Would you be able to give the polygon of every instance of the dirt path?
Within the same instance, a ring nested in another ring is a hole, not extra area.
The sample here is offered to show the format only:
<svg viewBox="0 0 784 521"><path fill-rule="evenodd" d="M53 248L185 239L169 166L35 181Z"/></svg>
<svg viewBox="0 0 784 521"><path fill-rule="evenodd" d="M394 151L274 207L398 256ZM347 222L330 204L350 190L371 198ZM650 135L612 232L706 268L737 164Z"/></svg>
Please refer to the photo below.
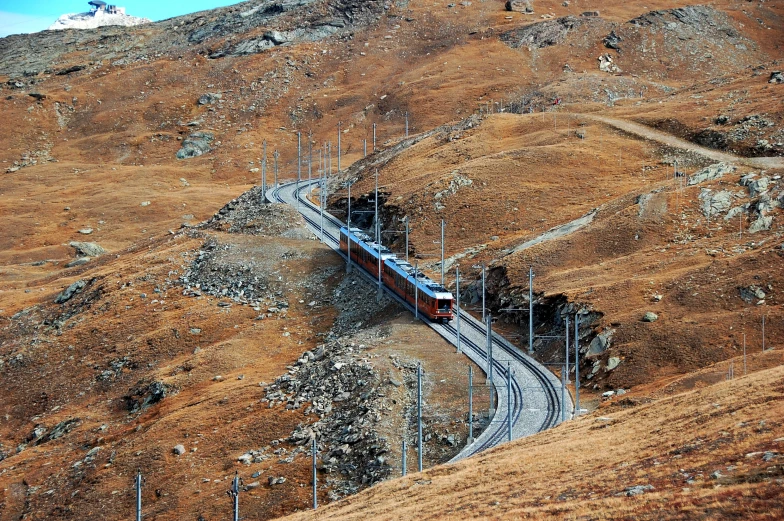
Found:
<svg viewBox="0 0 784 521"><path fill-rule="evenodd" d="M592 114L579 113L574 115L606 124L627 132L670 146L680 148L719 161L738 163L756 168L784 168L784 157L767 157L745 158L697 145L688 141L634 122Z"/></svg>

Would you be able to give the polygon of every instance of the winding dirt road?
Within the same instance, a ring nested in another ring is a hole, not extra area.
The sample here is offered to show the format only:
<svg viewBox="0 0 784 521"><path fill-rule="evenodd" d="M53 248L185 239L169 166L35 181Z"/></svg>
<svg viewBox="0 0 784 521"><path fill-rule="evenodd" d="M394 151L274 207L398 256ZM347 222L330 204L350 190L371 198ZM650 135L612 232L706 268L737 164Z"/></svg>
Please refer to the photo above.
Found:
<svg viewBox="0 0 784 521"><path fill-rule="evenodd" d="M717 161L730 162L763 169L784 168L784 157L758 157L752 158L742 157L697 145L693 143L647 126L625 120L592 114L582 113L576 113L573 115L605 124L635 135L673 147L696 153Z"/></svg>

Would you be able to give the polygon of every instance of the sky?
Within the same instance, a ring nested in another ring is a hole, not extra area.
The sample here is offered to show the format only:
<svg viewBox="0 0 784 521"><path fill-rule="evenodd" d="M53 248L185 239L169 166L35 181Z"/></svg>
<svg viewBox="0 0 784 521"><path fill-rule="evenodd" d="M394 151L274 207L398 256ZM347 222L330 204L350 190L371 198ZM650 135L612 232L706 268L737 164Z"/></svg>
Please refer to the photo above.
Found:
<svg viewBox="0 0 784 521"><path fill-rule="evenodd" d="M0 38L12 34L35 32L44 30L63 14L86 12L90 9L87 0L0 0ZM186 2L175 1L169 2L158 0L104 0L108 4L117 5L126 8L126 13L133 16L147 18L156 21L195 12L239 3L241 0L190 0Z"/></svg>

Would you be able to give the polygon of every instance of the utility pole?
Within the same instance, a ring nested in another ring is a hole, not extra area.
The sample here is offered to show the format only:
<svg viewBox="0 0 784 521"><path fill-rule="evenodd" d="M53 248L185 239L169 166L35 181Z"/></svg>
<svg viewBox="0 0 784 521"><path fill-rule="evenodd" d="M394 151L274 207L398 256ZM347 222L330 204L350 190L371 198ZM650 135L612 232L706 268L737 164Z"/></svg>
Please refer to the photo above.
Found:
<svg viewBox="0 0 784 521"><path fill-rule="evenodd" d="M569 382L569 346L570 324L568 313L565 319L565 372L566 376L565 379L565 383L568 384Z"/></svg>
<svg viewBox="0 0 784 521"><path fill-rule="evenodd" d="M575 333L574 338L575 358L574 362L575 370L575 417L579 416L581 411L580 404L579 385L580 387L579 374L579 315L575 312Z"/></svg>
<svg viewBox="0 0 784 521"><path fill-rule="evenodd" d="M299 185L301 178L301 134L298 130L297 135L298 144L297 149L297 176L296 189L295 196L297 204L297 209L299 209Z"/></svg>
<svg viewBox="0 0 784 521"><path fill-rule="evenodd" d="M313 504L313 509L316 510L318 506L317 491L317 442L315 438L312 441L312 482Z"/></svg>
<svg viewBox="0 0 784 521"><path fill-rule="evenodd" d="M312 165L313 161L312 146L312 131L310 129L308 139L309 139L308 144L309 159L308 160L308 186L309 190L308 191L309 195L312 194L312 186L311 182L312 178Z"/></svg>
<svg viewBox="0 0 784 521"><path fill-rule="evenodd" d="M444 286L445 281L444 272L444 267L445 247L444 243L445 237L445 222L442 218L441 223L441 286Z"/></svg>
<svg viewBox="0 0 784 521"><path fill-rule="evenodd" d="M460 330L460 282L459 265L456 268L456 308L456 322L457 320L456 328L457 340L456 345L458 353L462 353L461 345Z"/></svg>
<svg viewBox="0 0 784 521"><path fill-rule="evenodd" d="M351 273L351 249L352 245L351 236L351 187L352 183L350 179L348 181L348 201L347 224L348 253L347 258L347 273Z"/></svg>
<svg viewBox="0 0 784 521"><path fill-rule="evenodd" d="M338 121L338 136L337 143L338 151L338 155L337 160L338 158L337 170L339 174L341 170L341 128L342 122Z"/></svg>
<svg viewBox="0 0 784 521"><path fill-rule="evenodd" d="M409 125L408 112L406 112L405 115L405 137L408 138L409 136Z"/></svg>
<svg viewBox="0 0 784 521"><path fill-rule="evenodd" d="M415 301L415 319L419 320L418 319L418 297L417 274L417 267L418 263L419 262L415 261L414 268L414 282L413 280L414 285Z"/></svg>
<svg viewBox="0 0 784 521"><path fill-rule="evenodd" d="M320 189L319 192L320 225L321 239L322 243L325 243L324 236L324 208L326 204L327 198L327 189L326 178L322 174L322 172L319 172Z"/></svg>
<svg viewBox="0 0 784 521"><path fill-rule="evenodd" d="M376 168L375 173L375 221L376 241L378 250L378 278L377 301L381 300L383 294L381 278L382 264L381 255L382 257L381 246L380 221L378 211L378 171Z"/></svg>
<svg viewBox="0 0 784 521"><path fill-rule="evenodd" d="M763 353L766 349L765 338L765 315L762 315L762 349Z"/></svg>
<svg viewBox="0 0 784 521"><path fill-rule="evenodd" d="M278 189L278 162L279 154L277 149L276 149L273 154L274 158L274 188Z"/></svg>
<svg viewBox="0 0 784 521"><path fill-rule="evenodd" d="M143 482L142 474L140 470L138 470L135 480L136 498L136 521L142 521L142 502L141 493Z"/></svg>
<svg viewBox="0 0 784 521"><path fill-rule="evenodd" d="M331 146L331 142L329 141L327 142L328 158L328 174L332 174L332 158L331 153L332 151Z"/></svg>
<svg viewBox="0 0 784 521"><path fill-rule="evenodd" d="M468 431L468 438L467 443L469 444L473 443L474 438L473 437L473 366L469 364L468 387L468 397L469 403L468 420L469 424Z"/></svg>
<svg viewBox="0 0 784 521"><path fill-rule="evenodd" d="M566 384L565 380L566 370L563 368L561 376L561 420L562 422L566 421L566 411L565 407L566 401Z"/></svg>
<svg viewBox="0 0 784 521"><path fill-rule="evenodd" d="M376 150L376 123L373 123L373 152L377 151Z"/></svg>
<svg viewBox="0 0 784 521"><path fill-rule="evenodd" d="M363 139L363 157L367 157L367 138Z"/></svg>
<svg viewBox="0 0 784 521"><path fill-rule="evenodd" d="M233 503L233 521L239 521L239 478L237 473L235 470L235 476L233 480L231 488L228 492L228 495L232 497Z"/></svg>
<svg viewBox="0 0 784 521"><path fill-rule="evenodd" d="M507 419L508 441L512 441L512 374L509 362L507 362L506 381L507 379Z"/></svg>
<svg viewBox="0 0 784 521"><path fill-rule="evenodd" d="M407 472L407 444L405 439L403 439L402 443L402 447L401 451L402 451L401 474L402 476L406 476Z"/></svg>
<svg viewBox="0 0 784 521"><path fill-rule="evenodd" d="M533 281L534 275L531 267L529 267L529 341L528 354L531 355L533 354Z"/></svg>
<svg viewBox="0 0 784 521"><path fill-rule="evenodd" d="M263 142L263 154L261 170L262 170L262 203L266 203L266 186L267 188L266 179L267 150L266 139Z"/></svg>
<svg viewBox="0 0 784 521"><path fill-rule="evenodd" d="M486 323L486 345L487 367L487 380L486 382L488 386L492 386L493 382L493 367L492 334L492 325L491 327L492 317L488 315ZM495 409L492 406L492 398L491 401L491 409Z"/></svg>
<svg viewBox="0 0 784 521"><path fill-rule="evenodd" d="M409 217L405 215L405 246L406 262L410 261L409 260Z"/></svg>
<svg viewBox="0 0 784 521"><path fill-rule="evenodd" d="M484 263L482 265L482 321L486 323L486 306L485 302L486 288L485 283L486 285L485 276L486 267Z"/></svg>
<svg viewBox="0 0 784 521"><path fill-rule="evenodd" d="M422 374L421 363L418 363L417 368L417 419L418 441L418 471L421 472L423 468L423 446L422 423Z"/></svg>

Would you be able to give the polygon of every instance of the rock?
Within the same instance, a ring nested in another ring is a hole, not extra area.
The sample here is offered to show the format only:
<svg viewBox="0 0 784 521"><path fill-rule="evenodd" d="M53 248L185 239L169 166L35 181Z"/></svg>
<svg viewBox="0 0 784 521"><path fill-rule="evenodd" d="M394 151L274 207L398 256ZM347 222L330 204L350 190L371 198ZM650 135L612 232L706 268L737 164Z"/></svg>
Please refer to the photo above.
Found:
<svg viewBox="0 0 784 521"><path fill-rule="evenodd" d="M735 207L728 211L724 218L725 221L729 221L740 215L748 213L748 208L746 204L741 206Z"/></svg>
<svg viewBox="0 0 784 521"><path fill-rule="evenodd" d="M174 446L173 451L174 454L178 456L182 455L186 452L185 447L181 444L177 444L179 445Z"/></svg>
<svg viewBox="0 0 784 521"><path fill-rule="evenodd" d="M772 84L779 84L784 83L784 73L783 75L781 71L775 71L771 73L770 78L768 82Z"/></svg>
<svg viewBox="0 0 784 521"><path fill-rule="evenodd" d="M651 300L654 302L659 302L663 299L663 295L659 294L654 294L653 296L652 294Z"/></svg>
<svg viewBox="0 0 784 521"><path fill-rule="evenodd" d="M619 36L613 30L610 34L606 36L603 40L605 47L616 50L620 51L620 43L623 39Z"/></svg>
<svg viewBox="0 0 784 521"><path fill-rule="evenodd" d="M84 242L72 241L68 244L75 249L78 255L90 257L96 257L101 255L107 252L107 251L95 242Z"/></svg>
<svg viewBox="0 0 784 521"><path fill-rule="evenodd" d="M649 484L647 485L639 485L631 487L627 487L621 495L629 496L634 496L642 494L648 491L654 490L654 487Z"/></svg>
<svg viewBox="0 0 784 521"><path fill-rule="evenodd" d="M253 460L253 455L249 454L250 453L246 453L238 457L238 461L246 465L250 465Z"/></svg>
<svg viewBox="0 0 784 521"><path fill-rule="evenodd" d="M728 191L713 192L712 190L703 188L698 196L702 203L702 212L707 217L711 217L725 212L731 207L733 200L733 194Z"/></svg>
<svg viewBox="0 0 784 521"><path fill-rule="evenodd" d="M604 54L599 56L598 60L599 62L599 70L609 73L618 73L622 72L620 68L615 64L612 58L609 54Z"/></svg>
<svg viewBox="0 0 784 521"><path fill-rule="evenodd" d="M198 98L197 105L204 105L213 104L222 98L222 94L218 93L205 93Z"/></svg>
<svg viewBox="0 0 784 521"><path fill-rule="evenodd" d="M597 335L589 344L587 354L588 356L600 354L607 350L610 344L615 331L614 329L606 329Z"/></svg>
<svg viewBox="0 0 784 521"><path fill-rule="evenodd" d="M715 124L720 125L725 125L730 122L730 117L726 115L718 115L714 120Z"/></svg>
<svg viewBox="0 0 784 521"><path fill-rule="evenodd" d="M724 476L719 472L721 471L717 470L710 474L710 478L715 480L719 479Z"/></svg>
<svg viewBox="0 0 784 521"><path fill-rule="evenodd" d="M606 369L608 371L614 370L620 363L621 362L620 358L616 357L610 357L607 362Z"/></svg>
<svg viewBox="0 0 784 521"><path fill-rule="evenodd" d="M761 300L766 298L766 293L759 287L755 285L751 285L747 287L743 287L739 288L739 291L741 299L748 303L751 303L757 300Z"/></svg>
<svg viewBox="0 0 784 521"><path fill-rule="evenodd" d="M691 175L688 180L688 185L690 186L707 181L718 179L724 176L724 175L735 171L736 167L728 163L720 162L709 166Z"/></svg>
<svg viewBox="0 0 784 521"><path fill-rule="evenodd" d="M505 6L506 10L511 12L532 13L534 12L533 7L533 0L507 0Z"/></svg>
<svg viewBox="0 0 784 521"><path fill-rule="evenodd" d="M223 377L221 375L217 375L212 378L213 381L217 381L218 382L223 380Z"/></svg>
<svg viewBox="0 0 784 521"><path fill-rule="evenodd" d="M182 148L177 152L176 157L179 159L185 159L199 156L211 150L211 146L210 145L214 139L214 135L212 133L199 131L190 134L182 143Z"/></svg>
<svg viewBox="0 0 784 521"><path fill-rule="evenodd" d="M62 304L66 302L72 298L76 294L82 290L87 284L87 282L83 280L78 280L72 284L56 297L54 301L57 304Z"/></svg>
<svg viewBox="0 0 784 521"><path fill-rule="evenodd" d="M761 177L761 178L750 181L747 186L749 191L750 197L754 198L765 192L767 192L770 186L770 179L766 177Z"/></svg>
<svg viewBox="0 0 784 521"><path fill-rule="evenodd" d="M83 265L88 263L91 259L90 257L80 257L76 259L69 262L64 265L65 268L69 268Z"/></svg>
<svg viewBox="0 0 784 521"><path fill-rule="evenodd" d="M286 478L282 476L279 477L269 476L268 481L270 486L286 483Z"/></svg>
<svg viewBox="0 0 784 521"><path fill-rule="evenodd" d="M557 45L563 43L570 32L588 22L572 16L568 16L553 20L549 20L532 24L516 29L501 34L500 38L504 43L512 48L517 48L526 47L530 49L541 48Z"/></svg>
<svg viewBox="0 0 784 521"><path fill-rule="evenodd" d="M766 231L770 229L773 220L773 216L760 216L757 220L752 223L748 230L749 233L756 233L762 231Z"/></svg>
<svg viewBox="0 0 784 521"><path fill-rule="evenodd" d="M245 490L248 490L257 488L260 486L260 482L259 481L255 481L245 485Z"/></svg>
<svg viewBox="0 0 784 521"><path fill-rule="evenodd" d="M146 207L151 205L151 202L149 201L144 201L140 203L141 208L142 207Z"/></svg>
<svg viewBox="0 0 784 521"><path fill-rule="evenodd" d="M93 233L93 229L88 227L89 228L80 229L78 232L78 233L86 235Z"/></svg>
<svg viewBox="0 0 784 521"><path fill-rule="evenodd" d="M657 321L659 317L656 313L650 311L645 313L642 319L643 322L653 322Z"/></svg>
<svg viewBox="0 0 784 521"><path fill-rule="evenodd" d="M123 397L126 404L126 408L133 413L145 410L150 406L161 401L169 395L171 391L171 386L157 380L145 385L142 381L135 388L131 389L130 394Z"/></svg>
<svg viewBox="0 0 784 521"><path fill-rule="evenodd" d="M607 400L611 398L615 395L615 391L614 390L610 390L610 391L603 392L602 395L601 394L603 400Z"/></svg>

